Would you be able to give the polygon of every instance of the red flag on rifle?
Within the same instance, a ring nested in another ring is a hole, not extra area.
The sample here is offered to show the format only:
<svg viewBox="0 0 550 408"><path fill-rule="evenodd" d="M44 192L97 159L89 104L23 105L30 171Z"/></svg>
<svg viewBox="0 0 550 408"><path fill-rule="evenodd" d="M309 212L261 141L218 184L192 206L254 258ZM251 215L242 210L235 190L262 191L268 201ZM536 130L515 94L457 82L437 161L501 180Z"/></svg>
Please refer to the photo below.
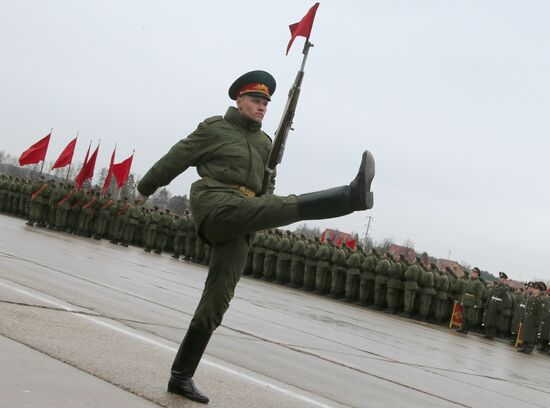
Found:
<svg viewBox="0 0 550 408"><path fill-rule="evenodd" d="M108 174L105 180L103 187L100 194L104 194L108 188L111 182L114 162L116 151L116 145L112 154L108 171Z"/></svg>
<svg viewBox="0 0 550 408"><path fill-rule="evenodd" d="M129 158L120 163L114 164L112 171L118 183L118 188L122 187L128 178L133 158L133 154Z"/></svg>
<svg viewBox="0 0 550 408"><path fill-rule="evenodd" d="M78 138L74 138L65 148L61 153L57 160L55 162L52 167L52 170L57 168L61 168L71 164L76 144Z"/></svg>
<svg viewBox="0 0 550 408"><path fill-rule="evenodd" d="M51 131L50 133L40 140L34 144L28 149L22 153L19 159L19 164L21 165L34 164L44 160L46 155L51 135Z"/></svg>
<svg viewBox="0 0 550 408"><path fill-rule="evenodd" d="M93 178L94 170L99 148L99 143L97 147L89 159L85 162L80 171L76 177L75 182L77 189L80 189L85 181Z"/></svg>
<svg viewBox="0 0 550 408"><path fill-rule="evenodd" d="M291 38L288 44L286 53L287 55L294 41L297 36L301 36L309 39L311 32L315 16L319 3L315 3L315 5L311 7L307 14L304 16L300 22L293 24L289 26L291 34Z"/></svg>

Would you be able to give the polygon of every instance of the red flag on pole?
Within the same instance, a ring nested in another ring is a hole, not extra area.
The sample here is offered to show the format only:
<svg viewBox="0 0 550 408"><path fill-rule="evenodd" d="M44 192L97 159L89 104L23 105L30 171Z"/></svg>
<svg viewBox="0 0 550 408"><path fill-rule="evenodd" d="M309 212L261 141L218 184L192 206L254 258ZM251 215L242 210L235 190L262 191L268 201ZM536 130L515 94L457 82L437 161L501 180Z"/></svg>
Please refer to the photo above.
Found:
<svg viewBox="0 0 550 408"><path fill-rule="evenodd" d="M81 188L83 183L87 180L93 178L94 170L99 148L99 143L97 147L88 160L86 160L83 166L80 171L76 177L75 182L77 189Z"/></svg>
<svg viewBox="0 0 550 408"><path fill-rule="evenodd" d="M114 162L116 151L116 145L112 154L108 171L108 173L101 191L101 194L105 194L105 193L109 186L111 182L112 177L112 173Z"/></svg>
<svg viewBox="0 0 550 408"><path fill-rule="evenodd" d="M78 138L74 138L65 148L61 153L57 160L55 162L52 167L52 170L57 168L61 168L71 164L76 144Z"/></svg>
<svg viewBox="0 0 550 408"><path fill-rule="evenodd" d="M21 165L34 164L44 160L46 155L51 135L51 131L50 133L40 140L34 144L28 149L22 153L19 159L19 164Z"/></svg>
<svg viewBox="0 0 550 408"><path fill-rule="evenodd" d="M315 3L310 9L300 22L293 24L289 26L291 34L291 38L288 44L286 53L287 55L294 41L297 36L301 36L309 39L311 32L315 16L319 3Z"/></svg>
<svg viewBox="0 0 550 408"><path fill-rule="evenodd" d="M133 154L129 158L120 163L114 164L112 170L112 171L118 183L118 188L122 187L127 180L129 175L132 162L133 158Z"/></svg>

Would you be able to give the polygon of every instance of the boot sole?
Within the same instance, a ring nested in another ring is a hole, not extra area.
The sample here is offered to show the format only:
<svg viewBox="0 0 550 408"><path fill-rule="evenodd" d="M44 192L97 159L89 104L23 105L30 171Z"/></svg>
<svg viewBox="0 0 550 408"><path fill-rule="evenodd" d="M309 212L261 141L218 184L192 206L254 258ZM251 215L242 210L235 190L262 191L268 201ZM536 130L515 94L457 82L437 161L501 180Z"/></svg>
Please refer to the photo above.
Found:
<svg viewBox="0 0 550 408"><path fill-rule="evenodd" d="M371 185L375 175L375 161L373 155L367 149L363 154L362 161L365 161L364 172L366 192L366 209L371 209L374 204L374 196L371 191Z"/></svg>

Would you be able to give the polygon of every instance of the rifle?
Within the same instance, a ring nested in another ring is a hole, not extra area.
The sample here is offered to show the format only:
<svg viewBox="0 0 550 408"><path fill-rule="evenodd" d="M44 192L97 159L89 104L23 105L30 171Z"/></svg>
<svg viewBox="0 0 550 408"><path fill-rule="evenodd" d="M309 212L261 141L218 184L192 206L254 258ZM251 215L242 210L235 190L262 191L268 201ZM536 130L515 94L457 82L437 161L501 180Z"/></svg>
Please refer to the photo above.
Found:
<svg viewBox="0 0 550 408"><path fill-rule="evenodd" d="M277 164L281 163L289 131L293 130L292 125L299 97L301 89L302 79L303 81L305 64L309 50L314 45L307 39L304 44L302 65L297 74L294 82L289 91L288 98L280 123L275 133L275 137L265 169L261 193L258 195L265 195L267 191Z"/></svg>

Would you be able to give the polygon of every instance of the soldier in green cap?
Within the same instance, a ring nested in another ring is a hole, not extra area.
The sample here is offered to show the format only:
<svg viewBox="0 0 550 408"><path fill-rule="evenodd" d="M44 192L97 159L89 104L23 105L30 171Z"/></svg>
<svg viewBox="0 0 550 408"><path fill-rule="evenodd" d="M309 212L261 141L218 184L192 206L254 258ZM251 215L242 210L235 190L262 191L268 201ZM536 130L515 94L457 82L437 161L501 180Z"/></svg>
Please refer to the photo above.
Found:
<svg viewBox="0 0 550 408"><path fill-rule="evenodd" d="M546 309L547 305L541 293L547 290L546 285L542 282L534 282L530 289L531 291L531 295L527 300L522 324L523 336L523 340L522 347L517 350L528 354L532 352L536 341L540 324L541 324L546 313Z"/></svg>
<svg viewBox="0 0 550 408"><path fill-rule="evenodd" d="M460 301L463 307L463 315L464 321L463 325L460 329L456 330L461 333L467 334L469 330L477 321L482 302L482 297L485 289L483 284L479 278L480 272L479 268L475 267L471 270L470 278L466 281L463 294Z"/></svg>
<svg viewBox="0 0 550 408"><path fill-rule="evenodd" d="M496 286L492 288L486 304L485 322L484 320L486 330L485 337L492 340L497 334L497 330L500 324L501 316L504 310L504 304L508 295L508 287L507 283L508 277L504 272L499 272L499 280Z"/></svg>
<svg viewBox="0 0 550 408"><path fill-rule="evenodd" d="M236 103L236 107L230 107L224 116L211 117L202 122L192 134L179 142L146 173L137 186L143 201L157 189L168 184L188 167L195 166L200 177L191 187L190 204L198 234L204 241L213 246L208 275L202 296L172 367L168 390L203 403L209 400L195 387L192 378L213 331L219 326L233 296L235 288L244 268L249 247L249 234L256 231L290 224L302 220L338 217L359 210L372 208L373 198L370 188L374 173L374 161L370 152L364 152L358 174L350 184L328 190L301 195L273 196L274 180L270 183L268 194L260 196L266 163L271 149L271 140L260 128L275 86L275 79L265 71L253 71L238 78L229 89L229 95Z"/></svg>

